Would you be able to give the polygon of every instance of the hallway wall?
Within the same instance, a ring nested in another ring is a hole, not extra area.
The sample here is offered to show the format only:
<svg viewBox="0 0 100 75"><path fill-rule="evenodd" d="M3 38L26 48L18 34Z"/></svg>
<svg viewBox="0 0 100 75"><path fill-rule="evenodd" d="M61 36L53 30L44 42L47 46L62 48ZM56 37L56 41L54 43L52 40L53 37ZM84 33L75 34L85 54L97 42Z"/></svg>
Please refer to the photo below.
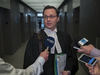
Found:
<svg viewBox="0 0 100 75"><path fill-rule="evenodd" d="M72 4L73 0L68 0L63 3L64 5L60 7L62 8L59 9L60 13L59 19L60 17L60 19L58 23L58 29L62 31L66 32L70 34L71 38L73 38L73 9ZM66 6L67 3L67 7L65 11L64 9L64 6ZM66 12L66 10L67 10L67 11Z"/></svg>
<svg viewBox="0 0 100 75"><path fill-rule="evenodd" d="M23 44L24 43L25 43L29 37L29 32L32 32L30 33L31 35L35 32L36 26L36 12L35 12L27 7L28 6L24 6L24 11L23 15L24 19L24 36L25 36ZM29 18L30 20L30 29L29 26ZM31 18L28 17L29 15L30 17ZM32 31L29 31L30 30Z"/></svg>
<svg viewBox="0 0 100 75"><path fill-rule="evenodd" d="M18 1L14 0L10 0L11 10L10 11L11 17L10 15L11 19L11 30L12 44L12 50L11 53L12 51L11 55L12 54L16 52L17 49L18 51L18 49L21 45L21 32L20 23L19 10L19 5ZM10 53L9 52L9 54L10 54Z"/></svg>
<svg viewBox="0 0 100 75"><path fill-rule="evenodd" d="M63 5L62 10L61 14L62 12L61 17L61 21L62 19L61 24L61 31L63 31L64 33L65 29L65 17L64 6Z"/></svg>
<svg viewBox="0 0 100 75"><path fill-rule="evenodd" d="M1 16L2 11L1 13L2 9L1 7L0 9L0 57L3 57L4 55L4 51L3 42L3 38L2 25L2 16L1 18L2 14Z"/></svg>
<svg viewBox="0 0 100 75"><path fill-rule="evenodd" d="M79 34L80 36L85 37L88 39L89 39L89 43L93 44L95 46L96 41L96 37L98 37L99 36L100 38L100 0L81 0L80 7L80 21Z"/></svg>
<svg viewBox="0 0 100 75"><path fill-rule="evenodd" d="M7 55L12 55L20 48L22 43L25 43L31 35L35 32L34 29L36 28L33 28L37 26L35 26L36 24L36 11L35 11L23 3L19 0L9 0L10 4L9 2L10 7L9 9L7 8L0 7L0 47L1 45L0 50L0 57L2 57L6 54ZM24 6L23 19L24 19L23 22L23 30L21 30L21 25L20 21L21 23L20 19L21 19L20 17L19 4L22 4ZM21 37L21 31L24 33L22 33L24 36L25 37L21 39L22 35ZM7 3L5 1L1 1L3 2ZM24 41L22 42L21 40L23 39ZM29 18L27 17L30 16ZM30 23L30 27L29 25ZM29 35L30 33L30 36Z"/></svg>
<svg viewBox="0 0 100 75"><path fill-rule="evenodd" d="M100 38L100 0L81 0L80 3L80 20L79 31L79 35L82 37L84 37L88 39L89 41L89 43L94 44L92 45L96 46L96 37L98 37L99 36ZM82 62L81 64L88 74L88 69L86 67ZM99 45L100 47L100 44Z"/></svg>
<svg viewBox="0 0 100 75"><path fill-rule="evenodd" d="M80 15L79 17L80 13L80 7L76 7L78 8L74 8L73 11L73 38L75 38L78 34L79 36L79 27L80 19L79 21L80 17L79 19Z"/></svg>
<svg viewBox="0 0 100 75"><path fill-rule="evenodd" d="M73 37L73 7L72 6L73 0L69 0L67 3L67 33L69 33L71 37L72 39Z"/></svg>
<svg viewBox="0 0 100 75"><path fill-rule="evenodd" d="M1 12L2 16L2 21L1 19L2 23L2 28L3 36L3 40L4 50L5 54L12 54L13 52L13 47L12 42L13 44L12 40L13 42L12 37L12 30L11 26L12 28L11 23L11 18L10 14L11 14L10 10L5 8L6 9L2 8L2 14Z"/></svg>

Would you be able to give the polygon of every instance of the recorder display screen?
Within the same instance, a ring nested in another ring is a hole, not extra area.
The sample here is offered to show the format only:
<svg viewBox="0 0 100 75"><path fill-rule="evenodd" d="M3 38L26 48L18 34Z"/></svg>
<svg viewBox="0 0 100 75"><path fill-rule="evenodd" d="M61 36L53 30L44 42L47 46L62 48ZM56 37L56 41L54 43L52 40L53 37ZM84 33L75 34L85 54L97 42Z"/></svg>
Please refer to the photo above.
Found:
<svg viewBox="0 0 100 75"><path fill-rule="evenodd" d="M89 64L93 64L93 62L97 59L83 55L80 60L81 60Z"/></svg>

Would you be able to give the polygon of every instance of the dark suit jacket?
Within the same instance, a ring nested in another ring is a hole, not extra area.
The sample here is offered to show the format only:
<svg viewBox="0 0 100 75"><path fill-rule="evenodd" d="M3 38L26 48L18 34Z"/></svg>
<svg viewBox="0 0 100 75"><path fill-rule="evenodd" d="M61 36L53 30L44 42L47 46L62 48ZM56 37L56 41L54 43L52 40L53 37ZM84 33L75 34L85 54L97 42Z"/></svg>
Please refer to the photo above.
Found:
<svg viewBox="0 0 100 75"><path fill-rule="evenodd" d="M57 32L58 40L59 41L62 51L62 53L66 53L67 57L66 61L66 65L65 70L70 70L71 71L71 75L75 75L75 73L76 73L78 69L78 65L77 58L75 50L71 49L71 45L72 41L70 35L66 33L59 31ZM33 34L35 35L32 35L28 42L25 53L24 60L24 68L26 68L34 62L35 62L36 58L38 57L40 53L39 52L39 40L37 36L38 35ZM54 71L54 55L58 53L56 51L55 54L50 54L49 52L49 58L46 63L45 63L43 67L44 69L44 73L41 75L49 75L53 73ZM41 30L40 32L42 35L43 40L42 45L42 50L43 52L46 48L45 45L45 40L47 37L46 32L45 34L44 30ZM50 48L49 51L50 53Z"/></svg>

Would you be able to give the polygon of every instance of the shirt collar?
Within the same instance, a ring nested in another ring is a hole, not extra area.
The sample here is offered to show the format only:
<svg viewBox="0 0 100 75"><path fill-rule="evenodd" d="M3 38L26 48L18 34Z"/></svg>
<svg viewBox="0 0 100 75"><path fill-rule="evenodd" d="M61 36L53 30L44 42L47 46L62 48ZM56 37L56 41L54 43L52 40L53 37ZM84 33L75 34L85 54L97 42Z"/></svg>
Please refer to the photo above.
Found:
<svg viewBox="0 0 100 75"><path fill-rule="evenodd" d="M48 33L57 32L57 28L56 27L54 31L53 31L49 29L48 29L46 26L44 30Z"/></svg>

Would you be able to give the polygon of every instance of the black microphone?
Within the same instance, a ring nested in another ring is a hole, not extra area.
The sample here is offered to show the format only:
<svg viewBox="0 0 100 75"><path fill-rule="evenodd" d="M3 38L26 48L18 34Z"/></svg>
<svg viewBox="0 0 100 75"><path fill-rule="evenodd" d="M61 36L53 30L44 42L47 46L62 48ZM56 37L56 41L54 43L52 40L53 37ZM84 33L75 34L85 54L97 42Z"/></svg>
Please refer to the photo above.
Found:
<svg viewBox="0 0 100 75"><path fill-rule="evenodd" d="M85 38L81 38L80 36L76 36L74 39L74 41L71 46L75 49L81 49L79 47L83 46L88 44L88 40Z"/></svg>

